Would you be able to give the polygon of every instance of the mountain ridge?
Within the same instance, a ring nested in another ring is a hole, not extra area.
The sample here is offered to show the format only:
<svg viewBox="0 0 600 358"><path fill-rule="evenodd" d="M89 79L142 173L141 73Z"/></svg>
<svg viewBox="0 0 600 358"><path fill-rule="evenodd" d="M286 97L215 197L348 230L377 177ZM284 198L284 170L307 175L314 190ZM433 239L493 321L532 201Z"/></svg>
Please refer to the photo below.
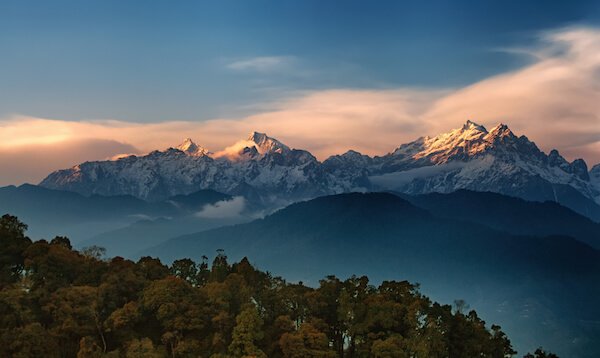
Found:
<svg viewBox="0 0 600 358"><path fill-rule="evenodd" d="M134 223L141 220L149 220L155 218L165 218L192 215L206 206L225 201L232 200L232 196L209 190L202 190L186 195L174 196L159 202L148 202L132 196L104 196L95 194L90 196L84 196L75 192L55 190L29 184L18 186L0 187L0 215L9 213L25 220L32 225L29 235L36 239L44 238L49 239L48 235L61 235L71 237L76 244L93 235Z"/></svg>
<svg viewBox="0 0 600 358"><path fill-rule="evenodd" d="M178 194L187 194L200 189L211 189L232 195L242 195L249 199L273 206L283 206L295 201L309 199L319 196L354 191L391 190L412 194L422 194L430 192L450 192L460 189L491 191L535 201L556 201L596 220L600 220L600 166L595 166L589 171L586 163L581 158L568 163L556 150L545 153L524 135L518 136L502 123L489 130L470 120L461 127L434 137L423 137L400 146L386 155L372 157L353 151L331 156L320 163L309 151L291 148L264 133L252 132L246 140L242 140L220 152L211 153L189 139L177 148L155 151L143 156L130 156L111 161L87 162L49 174L39 185L50 188L74 191L86 195L97 193L105 195L127 194L149 200L159 200Z"/></svg>
<svg viewBox="0 0 600 358"><path fill-rule="evenodd" d="M414 196L400 193L392 193L399 196L414 205L425 210L438 217L483 224L491 228L515 235L550 236L555 235L562 235L572 237L600 251L600 224L593 221L555 202L533 202L492 192L477 192L461 189L451 193L428 193Z"/></svg>

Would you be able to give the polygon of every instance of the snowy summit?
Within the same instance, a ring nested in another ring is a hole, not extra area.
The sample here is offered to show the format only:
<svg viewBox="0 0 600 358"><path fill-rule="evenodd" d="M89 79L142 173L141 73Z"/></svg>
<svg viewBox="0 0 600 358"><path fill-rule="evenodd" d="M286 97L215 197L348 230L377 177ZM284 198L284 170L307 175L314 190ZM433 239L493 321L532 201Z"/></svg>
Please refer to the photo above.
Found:
<svg viewBox="0 0 600 358"><path fill-rule="evenodd" d="M175 148L191 156L201 156L208 155L209 152L204 148L200 146L198 146L191 138L186 138L180 145Z"/></svg>
<svg viewBox="0 0 600 358"><path fill-rule="evenodd" d="M259 157L269 153L275 153L284 154L290 152L290 148L276 139L268 136L267 134L254 131L252 131L245 140L241 140L219 152L215 153L215 158L223 157L235 161L251 159Z"/></svg>

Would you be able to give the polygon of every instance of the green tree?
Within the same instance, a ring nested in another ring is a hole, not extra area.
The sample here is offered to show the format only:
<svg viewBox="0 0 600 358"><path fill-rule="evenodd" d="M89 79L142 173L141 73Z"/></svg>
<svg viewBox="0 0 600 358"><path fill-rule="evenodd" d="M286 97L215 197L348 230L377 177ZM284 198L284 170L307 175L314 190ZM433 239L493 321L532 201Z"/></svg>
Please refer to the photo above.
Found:
<svg viewBox="0 0 600 358"><path fill-rule="evenodd" d="M184 258L186 259L175 260L172 264L170 268L170 273L175 276L185 280L194 286L198 285L198 269L196 263L192 260L188 258Z"/></svg>
<svg viewBox="0 0 600 358"><path fill-rule="evenodd" d="M144 338L140 339L134 339L126 343L126 349L125 358L163 358L168 357L166 350L162 346L155 347L154 343L148 338Z"/></svg>
<svg viewBox="0 0 600 358"><path fill-rule="evenodd" d="M340 307L340 302L339 298L343 288L343 284L336 276L328 276L320 281L320 285L318 289L307 294L307 299L309 307L309 311L311 315L320 319L327 325L327 329L326 333L334 348L339 357L343 356L344 350L344 336L345 328L341 322L339 313Z"/></svg>
<svg viewBox="0 0 600 358"><path fill-rule="evenodd" d="M524 358L558 358L558 356L553 353L549 352L546 352L543 348L539 347L533 354L529 353L524 356Z"/></svg>
<svg viewBox="0 0 600 358"><path fill-rule="evenodd" d="M140 258L136 264L138 271L148 280L153 281L162 279L169 275L169 270L167 266L163 265L159 259L147 256Z"/></svg>
<svg viewBox="0 0 600 358"><path fill-rule="evenodd" d="M517 352L513 350L511 343L505 333L501 331L501 327L497 325L492 325L491 328L492 333L491 342L491 347L490 356L493 358L501 358L510 357L514 356Z"/></svg>
<svg viewBox="0 0 600 358"><path fill-rule="evenodd" d="M357 352L362 350L361 343L367 341L366 336L368 324L367 318L368 310L368 297L374 292L374 288L368 284L368 279L365 275L359 278L353 276L342 283L344 287L340 293L339 301L338 314L343 332L343 340L346 347L347 357L351 358L355 356Z"/></svg>
<svg viewBox="0 0 600 358"><path fill-rule="evenodd" d="M54 292L48 302L42 307L44 311L48 312L53 320L50 329L51 334L56 337L59 343L61 350L65 356L72 356L76 355L79 349L79 342L84 337L94 337L99 342L102 352L107 352L107 347L106 334L100 312L101 306L98 294L98 288L89 286L74 286L61 288Z"/></svg>
<svg viewBox="0 0 600 358"><path fill-rule="evenodd" d="M97 344L96 340L92 337L87 336L82 338L79 343L79 350L77 354L77 358L101 358L105 356L101 347Z"/></svg>
<svg viewBox="0 0 600 358"><path fill-rule="evenodd" d="M263 322L254 306L247 306L236 318L236 325L233 330L231 345L229 345L229 351L235 358L244 357L255 357L257 358L266 357L266 354L256 345L265 337L262 328Z"/></svg>
<svg viewBox="0 0 600 358"><path fill-rule="evenodd" d="M119 257L115 257L104 265L105 269L100 283L98 287L101 300L105 310L102 315L105 320L112 312L129 302L136 301L139 297L144 288L149 282L139 271L137 266L132 262Z"/></svg>
<svg viewBox="0 0 600 358"><path fill-rule="evenodd" d="M210 278L210 282L223 282L227 276L230 270L230 267L227 261L227 257L222 249L217 250L217 255L213 261L211 269Z"/></svg>
<svg viewBox="0 0 600 358"><path fill-rule="evenodd" d="M63 236L57 236L49 242L52 245L61 245L69 249L72 249L72 246L70 241L67 237Z"/></svg>
<svg viewBox="0 0 600 358"><path fill-rule="evenodd" d="M8 344L2 348L9 350L5 357L23 358L44 357L52 358L61 356L60 353L59 346L54 338L41 324L36 322L17 328L11 335L11 340L4 343Z"/></svg>
<svg viewBox="0 0 600 358"><path fill-rule="evenodd" d="M23 253L25 259L24 264L27 271L28 277L31 281L33 290L42 290L47 294L52 292L61 287L77 284L80 285L93 284L98 282L99 276L91 277L82 274L86 269L88 262L95 262L88 260L78 253L62 245L52 245L42 239L30 245Z"/></svg>
<svg viewBox="0 0 600 358"><path fill-rule="evenodd" d="M205 297L201 292L182 279L171 276L160 280L154 281L142 292L140 309L159 323L161 327L161 341L167 346L170 353L174 356L178 348L179 343L189 336L200 335L207 325L209 320Z"/></svg>
<svg viewBox="0 0 600 358"><path fill-rule="evenodd" d="M197 282L199 286L203 286L207 284L209 280L210 275L210 271L208 267L208 257L204 255L202 255L201 259L201 263L198 265Z"/></svg>
<svg viewBox="0 0 600 358"><path fill-rule="evenodd" d="M25 232L28 226L19 221L17 217L6 214L0 218L0 289L19 280L23 271L24 265L24 259L23 254L27 247L31 244L31 240L25 236Z"/></svg>
<svg viewBox="0 0 600 358"><path fill-rule="evenodd" d="M389 337L385 339L381 340L377 340L373 343L372 348L372 356L375 358L407 358L411 357L404 338L400 335L394 334Z"/></svg>
<svg viewBox="0 0 600 358"><path fill-rule="evenodd" d="M99 260L103 259L106 253L106 248L95 245L91 246L85 247L81 250L81 254L86 257L92 258L98 260Z"/></svg>

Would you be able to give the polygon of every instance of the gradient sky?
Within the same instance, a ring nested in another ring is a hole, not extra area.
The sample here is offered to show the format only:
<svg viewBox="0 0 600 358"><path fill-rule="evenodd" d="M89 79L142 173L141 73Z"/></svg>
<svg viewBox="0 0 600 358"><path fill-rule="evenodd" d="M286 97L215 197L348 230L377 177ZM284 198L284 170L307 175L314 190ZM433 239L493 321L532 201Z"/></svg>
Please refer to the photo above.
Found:
<svg viewBox="0 0 600 358"><path fill-rule="evenodd" d="M0 116L14 113L71 120L106 118L135 121L194 120L235 115L246 106L267 99L282 91L347 87L358 88L382 88L394 86L449 86L463 85L518 66L524 59L494 50L518 46L531 41L535 32L575 23L596 21L600 13L599 1L307 1L81 1L46 1L8 1L0 2ZM232 63L262 57L281 58L281 68L261 70L257 67L231 68Z"/></svg>
<svg viewBox="0 0 600 358"><path fill-rule="evenodd" d="M552 65L556 57L576 68L593 57L599 40L600 2L594 1L229 1L45 1L9 0L0 2L0 141L0 164L4 166L21 146L29 151L39 137L50 152L57 152L49 168L75 164L80 158L99 159L121 151L144 152L173 139L168 135L147 140L140 135L91 137L68 123L95 124L104 119L114 135L119 128L148 124L179 137L186 134L209 146L222 146L245 130L276 130L272 134L323 156L352 146L370 153L390 150L415 135L433 134L459 125L469 117L491 126L499 118L538 142L544 150L557 146L570 159L581 156L593 164L600 161L600 116L590 103L583 104L589 111L571 120L568 113L563 117L544 117L546 121L564 118L578 128L563 143L558 138L564 124L545 136L542 118L529 122L507 110L506 117L477 108L523 108L498 94L499 86L527 85L528 70ZM351 141L353 132L346 133L335 149L323 142L337 139L334 135L324 135L322 126L294 137L295 121L320 117L311 107L338 105L325 111L333 122L361 129L373 121L375 128L388 128L380 121L394 121L395 137L385 137L380 147ZM597 89L583 74L598 75L596 66L567 78L547 98L560 97L563 90L596 99ZM41 172L35 175L15 167L11 179L0 179L0 183L38 180ZM344 114L345 104L354 103L365 117L355 123ZM475 87L490 95L475 102L461 94ZM448 110L439 115L439 108L455 108L455 103L474 106L472 111ZM391 109L375 119L368 115L383 103ZM68 157L66 148L80 148L78 157ZM545 116L543 100L533 112ZM585 58L579 55L579 45L585 46ZM576 34L564 40L555 34ZM36 119L53 119L39 125ZM221 142L207 134L223 136ZM523 70L521 77L507 78ZM539 71L535 78L548 78ZM598 124L598 131L587 130ZM489 80L498 86L490 89Z"/></svg>

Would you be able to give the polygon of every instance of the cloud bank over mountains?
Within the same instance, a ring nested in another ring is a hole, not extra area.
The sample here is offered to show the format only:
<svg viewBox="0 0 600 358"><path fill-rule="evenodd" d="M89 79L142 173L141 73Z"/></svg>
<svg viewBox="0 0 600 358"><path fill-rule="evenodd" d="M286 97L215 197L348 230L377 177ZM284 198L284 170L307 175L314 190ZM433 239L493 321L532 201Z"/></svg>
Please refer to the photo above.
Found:
<svg viewBox="0 0 600 358"><path fill-rule="evenodd" d="M507 123L516 133L526 134L545 151L556 148L569 159L583 157L590 165L600 162L600 46L600 29L588 27L571 27L540 34L532 48L510 50L530 56L532 62L517 70L487 78L462 88L329 89L297 93L276 104L272 110L241 118L211 119L197 122L169 121L157 123L137 123L114 120L84 120L75 122L56 119L35 118L19 115L0 120L0 163L3 167L0 185L37 182L51 170L75 164L81 161L105 159L121 153L141 153L177 145L183 138L191 137L199 144L211 151L216 152L246 136L248 132L255 130L268 133L293 147L309 150L320 159L352 149L368 154L384 154L391 151L400 144L424 135L433 135L456 127L469 118L490 127L500 122Z"/></svg>

